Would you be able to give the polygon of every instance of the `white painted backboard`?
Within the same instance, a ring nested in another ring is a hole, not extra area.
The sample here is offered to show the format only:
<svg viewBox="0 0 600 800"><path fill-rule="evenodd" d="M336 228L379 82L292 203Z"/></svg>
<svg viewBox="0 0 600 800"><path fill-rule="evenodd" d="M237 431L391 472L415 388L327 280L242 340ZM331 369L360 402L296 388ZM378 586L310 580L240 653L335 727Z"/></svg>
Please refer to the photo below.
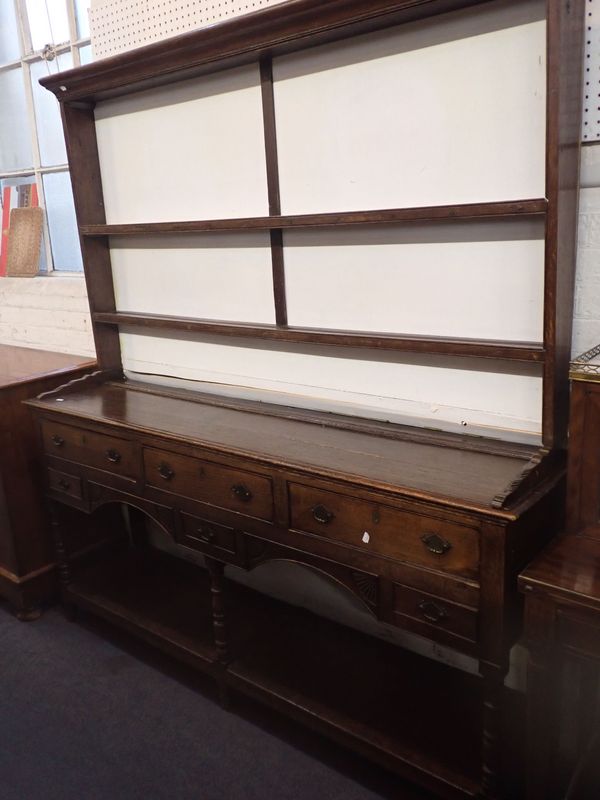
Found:
<svg viewBox="0 0 600 800"><path fill-rule="evenodd" d="M545 28L543 3L496 3L274 60L274 80L283 214L521 199L544 196ZM284 232L284 250L289 319L291 325L539 342L542 336L543 274L543 225L528 220ZM186 336L159 336L124 331L121 336L125 369L232 386L238 394L261 392L280 401L393 419L408 415L418 423L514 436L540 433L542 380L539 367L490 361L427 357ZM100 104L95 112L108 223L147 222L267 215L268 201L258 68L246 67ZM267 234L210 234L183 237L112 239L111 250L118 310L273 323L272 281Z"/></svg>

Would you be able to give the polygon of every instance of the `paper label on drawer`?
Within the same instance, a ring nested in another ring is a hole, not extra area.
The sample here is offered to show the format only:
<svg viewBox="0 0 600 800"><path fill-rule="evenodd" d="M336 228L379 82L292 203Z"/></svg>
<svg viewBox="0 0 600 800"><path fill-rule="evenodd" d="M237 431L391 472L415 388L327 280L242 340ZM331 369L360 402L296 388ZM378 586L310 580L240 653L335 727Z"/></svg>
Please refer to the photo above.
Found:
<svg viewBox="0 0 600 800"><path fill-rule="evenodd" d="M363 543L368 544L370 540L370 534L366 531L364 531L362 538Z"/></svg>

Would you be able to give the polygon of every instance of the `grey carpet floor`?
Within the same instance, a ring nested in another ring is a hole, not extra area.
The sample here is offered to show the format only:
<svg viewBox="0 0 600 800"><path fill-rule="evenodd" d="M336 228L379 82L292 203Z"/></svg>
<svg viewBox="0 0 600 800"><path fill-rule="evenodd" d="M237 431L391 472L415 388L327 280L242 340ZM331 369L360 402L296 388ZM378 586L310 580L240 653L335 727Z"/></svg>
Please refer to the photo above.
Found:
<svg viewBox="0 0 600 800"><path fill-rule="evenodd" d="M223 711L210 691L203 691L134 651L123 641L84 625L67 622L58 610L50 610L35 623L20 623L0 604L0 800L204 800L378 800L391 797L413 800L420 796L374 771L372 781L367 764L337 747L327 754L327 745L317 740L314 749L277 735L272 726L250 715Z"/></svg>

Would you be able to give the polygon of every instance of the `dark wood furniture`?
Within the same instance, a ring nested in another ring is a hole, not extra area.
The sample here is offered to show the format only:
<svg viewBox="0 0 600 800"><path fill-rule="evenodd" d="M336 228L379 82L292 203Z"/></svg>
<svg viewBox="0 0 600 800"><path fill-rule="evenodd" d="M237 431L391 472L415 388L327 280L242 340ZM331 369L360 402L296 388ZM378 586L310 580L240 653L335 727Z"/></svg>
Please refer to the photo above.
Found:
<svg viewBox="0 0 600 800"><path fill-rule="evenodd" d="M599 347L595 347L573 362L572 379L568 468L567 533L547 547L519 576L519 586L525 594L525 640L529 649L528 696L529 715L528 798L535 800L565 796L566 784L576 769L577 762L586 756L594 726L598 730L598 683L600 660L600 467L598 456L600 448L600 370L598 364Z"/></svg>
<svg viewBox="0 0 600 800"><path fill-rule="evenodd" d="M598 730L598 694L600 669L600 541L583 535L565 535L551 544L520 576L519 583L526 595L525 610L525 638L529 651L528 688L528 800L549 800L563 798L580 759L585 757L594 730Z"/></svg>
<svg viewBox="0 0 600 800"><path fill-rule="evenodd" d="M560 465L537 483L534 493L496 509L492 501L520 476L534 454L529 448L441 435L437 438L374 423L354 432L326 424L312 414L103 379L99 373L32 402L41 426L50 498L89 513L108 503L123 502L149 516L180 545L205 554L210 573L210 585L195 568L187 571L165 556L124 555L96 564L88 571L72 570L61 546L60 524L56 525L65 604L90 609L216 676L223 686L231 685L280 707L446 796L498 795L500 706L509 648L518 632L516 574L555 528L561 512L563 471ZM453 674L424 681L420 688L403 683L402 656L390 645L377 644L306 614L242 593L222 581L224 563L251 569L272 558L301 563L331 577L358 597L376 618L478 658L482 679ZM447 731L440 719L452 720L459 759L447 733L438 741L433 731ZM480 728L483 714L483 774L478 735L469 745L461 737ZM422 697L406 725L404 715L422 690Z"/></svg>
<svg viewBox="0 0 600 800"><path fill-rule="evenodd" d="M507 202L285 216L280 211L271 61L276 56L477 4L463 0L426 2L345 0L297 0L43 80L61 102L100 371L29 403L38 419L44 449L48 495L56 504L55 531L65 606L87 608L214 676L222 688L234 687L277 707L446 797L502 796L501 703L509 649L520 631L516 575L560 526L564 494L567 376L570 335L579 136L572 119L579 102L582 4L550 0L547 5L548 57L546 196ZM287 325L281 231L291 228L364 226L534 217L545 221L544 335L541 344L302 328ZM543 440L538 446L455 434L149 385L122 377L119 328L240 337L492 359L543 366ZM106 225L94 117L95 102L257 61L260 65L270 213L268 217L118 225ZM110 238L218 231L270 230L276 325L255 324L116 311L110 261ZM479 677L418 660L392 647L224 581L225 564L251 569L271 559L289 560L324 574L357 597L376 618L478 659ZM112 549L85 569L73 569L64 545L60 515L66 506L88 513L117 502L130 506L133 547ZM175 543L204 555L209 573L147 548L136 510L151 518Z"/></svg>
<svg viewBox="0 0 600 800"><path fill-rule="evenodd" d="M600 541L600 485L596 478L600 473L600 457L598 445L600 441L600 368L598 361L600 346L596 346L574 360L570 374L571 378L570 425L569 438L567 514L567 530L571 533L582 533L586 536Z"/></svg>
<svg viewBox="0 0 600 800"><path fill-rule="evenodd" d="M55 595L57 587L55 564L48 519L45 513L36 433L29 411L22 405L22 401L54 388L70 378L78 377L93 369L95 362L77 356L0 344L0 406L2 410L0 418L0 594L8 600L20 619L32 619L39 615L40 605Z"/></svg>

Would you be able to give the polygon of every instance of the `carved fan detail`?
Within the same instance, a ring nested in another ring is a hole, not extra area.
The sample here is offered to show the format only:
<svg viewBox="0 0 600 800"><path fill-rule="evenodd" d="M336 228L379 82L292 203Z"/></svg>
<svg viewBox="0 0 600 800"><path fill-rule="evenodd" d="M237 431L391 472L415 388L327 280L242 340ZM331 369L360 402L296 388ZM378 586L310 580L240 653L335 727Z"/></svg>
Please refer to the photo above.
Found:
<svg viewBox="0 0 600 800"><path fill-rule="evenodd" d="M359 591L360 595L367 604L374 607L377 603L377 579L373 576L360 572L352 571L352 577L354 582Z"/></svg>

